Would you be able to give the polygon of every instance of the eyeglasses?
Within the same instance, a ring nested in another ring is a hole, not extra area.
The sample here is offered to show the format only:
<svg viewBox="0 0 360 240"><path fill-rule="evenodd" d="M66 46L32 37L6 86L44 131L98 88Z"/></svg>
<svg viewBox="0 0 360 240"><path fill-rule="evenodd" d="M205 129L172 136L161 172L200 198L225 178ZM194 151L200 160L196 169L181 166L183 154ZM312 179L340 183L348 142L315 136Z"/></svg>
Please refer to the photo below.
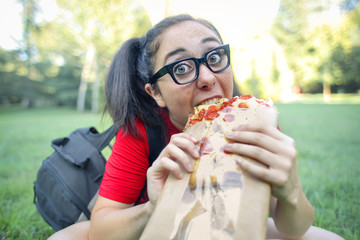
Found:
<svg viewBox="0 0 360 240"><path fill-rule="evenodd" d="M205 64L213 73L217 73L222 71L229 67L230 63L230 52L229 43L215 48L208 51L200 58L195 58L193 57L182 59L166 65L163 67L150 78L149 83L152 84L156 82L156 80L169 73L175 83L181 85L190 83L194 81L198 78L199 72L199 67L201 63L205 63Z"/></svg>

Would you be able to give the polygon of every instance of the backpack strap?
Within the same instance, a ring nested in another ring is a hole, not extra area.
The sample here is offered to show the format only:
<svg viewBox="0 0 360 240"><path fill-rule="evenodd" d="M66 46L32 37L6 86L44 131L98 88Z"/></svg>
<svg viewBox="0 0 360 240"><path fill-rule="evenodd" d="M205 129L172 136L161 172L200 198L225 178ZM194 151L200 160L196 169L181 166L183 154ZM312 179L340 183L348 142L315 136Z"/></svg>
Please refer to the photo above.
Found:
<svg viewBox="0 0 360 240"><path fill-rule="evenodd" d="M91 129L90 127L90 132L94 134L94 136L93 138L89 136L89 141L93 143L94 146L96 146L98 151L102 151L106 146L108 146L113 137L116 135L119 129L117 128L115 124L114 124L108 128L108 129L101 133L98 133L96 129L92 127Z"/></svg>
<svg viewBox="0 0 360 240"><path fill-rule="evenodd" d="M147 133L149 149L149 166L151 166L153 162L154 162L166 145L165 140L164 132L162 127L160 126L149 126L145 123L145 128Z"/></svg>
<svg viewBox="0 0 360 240"><path fill-rule="evenodd" d="M145 123L145 128L147 133L149 149L149 165L150 167L159 155L166 145L165 138L164 133L165 135L163 128L160 126L150 126L146 124ZM138 205L140 203L141 199L145 199L145 194L147 187L147 182L145 179L145 183L137 200L134 205Z"/></svg>

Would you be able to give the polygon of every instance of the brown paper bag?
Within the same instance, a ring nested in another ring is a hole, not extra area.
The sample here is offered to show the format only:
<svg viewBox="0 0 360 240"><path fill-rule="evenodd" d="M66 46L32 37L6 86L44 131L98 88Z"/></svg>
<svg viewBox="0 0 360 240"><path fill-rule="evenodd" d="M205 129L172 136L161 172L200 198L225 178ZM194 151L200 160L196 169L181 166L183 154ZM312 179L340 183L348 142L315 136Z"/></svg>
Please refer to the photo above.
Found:
<svg viewBox="0 0 360 240"><path fill-rule="evenodd" d="M142 240L165 240L174 239L178 240L219 239L248 239L261 240L265 239L270 197L270 185L250 177L238 167L235 160L242 157L238 155L225 153L221 148L226 144L224 133L241 124L255 123L268 124L277 127L277 111L274 107L259 106L255 101L250 101L249 109L236 109L231 112L227 111L221 112L219 117L211 121L201 121L185 130L198 139L202 139L200 146L202 154L201 158L194 160L194 172L190 175L183 170L184 176L181 180L176 179L173 175L169 175L154 211L141 237ZM232 119L224 125L223 118ZM246 158L247 162L253 160ZM227 113L235 116L228 116Z"/></svg>

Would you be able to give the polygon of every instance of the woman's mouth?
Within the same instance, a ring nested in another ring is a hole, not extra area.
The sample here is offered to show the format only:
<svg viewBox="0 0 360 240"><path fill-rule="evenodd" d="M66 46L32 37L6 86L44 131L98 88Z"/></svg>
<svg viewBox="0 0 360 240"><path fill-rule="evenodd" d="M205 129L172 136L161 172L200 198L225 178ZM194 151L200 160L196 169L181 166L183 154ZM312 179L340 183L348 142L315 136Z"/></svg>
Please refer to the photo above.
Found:
<svg viewBox="0 0 360 240"><path fill-rule="evenodd" d="M218 100L222 98L219 97L214 97L216 98L207 99L206 101L206 99L195 106L204 105L208 105L216 103L218 101L220 101Z"/></svg>

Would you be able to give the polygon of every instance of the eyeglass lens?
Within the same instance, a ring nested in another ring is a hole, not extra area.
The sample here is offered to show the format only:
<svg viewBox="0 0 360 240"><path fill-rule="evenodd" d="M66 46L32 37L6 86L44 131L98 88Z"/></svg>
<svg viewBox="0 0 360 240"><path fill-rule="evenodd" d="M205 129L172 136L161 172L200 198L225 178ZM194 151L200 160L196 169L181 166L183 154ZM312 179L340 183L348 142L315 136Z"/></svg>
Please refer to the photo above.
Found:
<svg viewBox="0 0 360 240"><path fill-rule="evenodd" d="M196 63L194 59L189 59L178 63L174 65L172 69L173 75L179 83L186 83L192 81L196 79L198 75L199 67L197 63ZM204 56L204 60L207 66L211 71L215 72L219 72L223 70L227 67L229 59L228 60L228 55L226 49L220 48L208 53Z"/></svg>

